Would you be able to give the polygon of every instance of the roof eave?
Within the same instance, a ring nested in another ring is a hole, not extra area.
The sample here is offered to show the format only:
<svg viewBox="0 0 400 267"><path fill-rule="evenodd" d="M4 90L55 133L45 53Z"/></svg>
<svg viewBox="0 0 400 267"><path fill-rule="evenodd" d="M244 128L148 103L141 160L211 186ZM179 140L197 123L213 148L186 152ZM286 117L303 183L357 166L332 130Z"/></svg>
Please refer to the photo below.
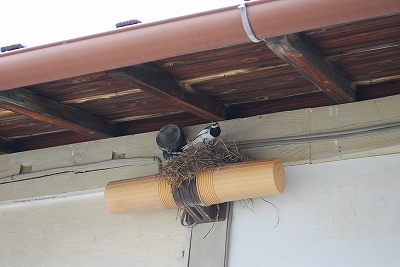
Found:
<svg viewBox="0 0 400 267"><path fill-rule="evenodd" d="M42 46L30 49L7 53L0 55L0 71L2 78L0 82L0 91L15 88L113 69L186 54L232 46L250 41L243 27L240 12L236 6L226 8L220 9L153 23L145 24ZM332 1L306 0L270 1L256 1L247 3L247 12L250 24L255 35L261 39L333 25L399 13L400 9L400 4L398 0L369 1L361 0L342 0Z"/></svg>

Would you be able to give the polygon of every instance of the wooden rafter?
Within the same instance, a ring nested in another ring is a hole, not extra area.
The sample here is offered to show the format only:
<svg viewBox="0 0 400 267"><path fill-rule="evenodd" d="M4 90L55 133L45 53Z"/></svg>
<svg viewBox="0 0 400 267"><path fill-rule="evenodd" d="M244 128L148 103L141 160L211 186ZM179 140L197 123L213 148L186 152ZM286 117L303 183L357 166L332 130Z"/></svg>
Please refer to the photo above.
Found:
<svg viewBox="0 0 400 267"><path fill-rule="evenodd" d="M67 132L63 132L47 134L18 138L14 140L12 150L2 150L2 144L0 138L0 153L6 153L26 151L36 149L59 146L74 143L86 142L93 139L89 137L69 131ZM163 116L158 118L137 120L119 123L121 135L129 135L157 131L164 126L168 124L175 124L180 127L184 127L207 122L206 120L197 117L191 114L186 113L182 114L178 114Z"/></svg>
<svg viewBox="0 0 400 267"><path fill-rule="evenodd" d="M176 114L154 118L138 120L129 121L121 123L121 135L128 135L149 132L153 131L157 131L167 124L174 124L180 127L184 127L203 123L207 123L208 121L188 113L184 113L182 114Z"/></svg>
<svg viewBox="0 0 400 267"><path fill-rule="evenodd" d="M356 100L356 93L355 89L346 79L343 75L339 72L318 53L300 34L292 34L271 38L266 40L268 47L278 56L284 61L293 67L308 80L319 88L335 101L338 103L342 103L351 102Z"/></svg>
<svg viewBox="0 0 400 267"><path fill-rule="evenodd" d="M14 144L13 140L12 140L8 138L0 137L0 154L10 153L14 151Z"/></svg>
<svg viewBox="0 0 400 267"><path fill-rule="evenodd" d="M91 141L94 139L92 138L78 133L67 131L69 132L63 132L48 134L38 135L15 139L14 142L13 152L18 152L44 148L51 147L60 146L69 144L76 143Z"/></svg>
<svg viewBox="0 0 400 267"><path fill-rule="evenodd" d="M166 73L147 64L143 64L114 70L108 72L109 75L128 84L133 84L143 90L157 97L171 105L178 106L184 110L196 116L204 119L208 121L217 120L222 120L227 118L227 107L211 98L197 93L192 90L188 90L179 85L177 81Z"/></svg>
<svg viewBox="0 0 400 267"><path fill-rule="evenodd" d="M65 129L96 139L105 138L118 135L118 130L117 125L113 123L78 109L55 101L38 95L26 89L19 88L7 91L0 92L0 107L32 118L38 120L53 124Z"/></svg>
<svg viewBox="0 0 400 267"><path fill-rule="evenodd" d="M246 103L232 105L231 107L236 117L250 117L258 115L274 113L287 111L308 108L314 108L324 106L334 105L336 101L334 101L322 92L317 92L313 93L293 96L282 99L274 99L265 101Z"/></svg>

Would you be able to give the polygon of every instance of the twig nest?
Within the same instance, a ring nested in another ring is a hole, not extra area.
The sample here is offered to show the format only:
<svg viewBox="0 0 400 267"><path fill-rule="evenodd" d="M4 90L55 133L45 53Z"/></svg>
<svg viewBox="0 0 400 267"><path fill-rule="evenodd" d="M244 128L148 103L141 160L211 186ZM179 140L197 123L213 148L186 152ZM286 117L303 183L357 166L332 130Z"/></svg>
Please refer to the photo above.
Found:
<svg viewBox="0 0 400 267"><path fill-rule="evenodd" d="M172 188L177 188L186 180L192 180L201 172L219 167L228 164L250 161L250 159L248 155L241 152L235 147L228 148L225 144L221 144L218 142L214 145L208 145L204 144L199 147L191 147L182 152L174 153L173 157L165 163L159 174L165 177L165 178Z"/></svg>

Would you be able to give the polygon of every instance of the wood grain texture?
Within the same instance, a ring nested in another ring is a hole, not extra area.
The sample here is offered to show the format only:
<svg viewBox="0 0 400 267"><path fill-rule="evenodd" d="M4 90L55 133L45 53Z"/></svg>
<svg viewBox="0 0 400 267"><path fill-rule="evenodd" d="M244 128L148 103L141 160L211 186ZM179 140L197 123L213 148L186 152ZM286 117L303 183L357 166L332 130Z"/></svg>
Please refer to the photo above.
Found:
<svg viewBox="0 0 400 267"><path fill-rule="evenodd" d="M47 134L43 134L13 139L15 143L13 152L19 152L39 149L43 149L47 148L79 143L96 140L96 138L69 131L59 131L61 132Z"/></svg>
<svg viewBox="0 0 400 267"><path fill-rule="evenodd" d="M0 136L0 154L10 153L10 152L14 151L14 144L13 140L9 139L10 138L5 138Z"/></svg>
<svg viewBox="0 0 400 267"><path fill-rule="evenodd" d="M366 100L388 96L400 94L400 80L396 80L398 81L393 81L382 83L363 86L359 86L358 89L358 95L359 99Z"/></svg>
<svg viewBox="0 0 400 267"><path fill-rule="evenodd" d="M0 120L0 132L3 137L11 138L15 140L18 138L33 137L31 136L52 134L65 131L65 130L55 125L42 121L37 120L23 115L16 115L18 116L13 116L6 119Z"/></svg>
<svg viewBox="0 0 400 267"><path fill-rule="evenodd" d="M231 105L243 103L252 103L265 100L279 99L280 98L303 94L307 95L320 90L300 75L300 74L286 66L279 69L278 71L274 70L267 70L256 73L260 76L251 77L255 73L243 74L239 74L234 77L229 77L216 81L200 83L202 84L193 85L194 89L203 91L222 102Z"/></svg>
<svg viewBox="0 0 400 267"><path fill-rule="evenodd" d="M358 84L360 82L378 79L385 81L383 78L398 75L400 52L400 40L397 45L387 46L383 46L376 48L371 48L368 50L357 53L339 56L329 59L329 61L338 66L339 66L346 75L351 78L351 82ZM395 76L394 80L398 80L400 78Z"/></svg>
<svg viewBox="0 0 400 267"><path fill-rule="evenodd" d="M254 116L279 112L308 108L314 108L323 106L327 106L336 104L336 102L334 101L323 92L317 92L309 94L304 94L292 96L285 99L275 99L263 101L237 104L231 106L235 118L241 118L250 117Z"/></svg>
<svg viewBox="0 0 400 267"><path fill-rule="evenodd" d="M23 125L27 123L32 126L31 132L35 134L31 136L23 136L20 138L15 138L13 139L15 143L11 152L18 152L59 146L96 140L95 138L68 131L64 131L57 128L58 131L52 131L47 134L36 134L44 129L40 129L45 127L49 130L55 128L54 126L45 124L37 121L26 118L21 124ZM201 123L205 123L208 121L187 113L177 113L179 114L166 115L162 115L157 118L151 118L122 122L119 123L121 136L157 131L167 124L174 124L183 127ZM5 122L0 122L0 132L8 134L8 131L3 130L2 126ZM16 129L12 128L14 132L20 133ZM27 132L21 129L21 134Z"/></svg>
<svg viewBox="0 0 400 267"><path fill-rule="evenodd" d="M227 108L213 99L201 94L191 91L186 90L179 85L176 80L162 71L148 65L141 65L139 66L128 67L108 72L110 76L130 84L135 84L141 89L157 97L171 105L176 106L199 117L210 120L219 120L227 118Z"/></svg>
<svg viewBox="0 0 400 267"><path fill-rule="evenodd" d="M118 135L118 130L117 125L108 121L72 107L68 106L47 98L38 95L25 89L16 89L6 92L0 92L0 106L11 111L30 117L37 120L42 121L59 126L61 128L67 129L84 135L96 138L103 138Z"/></svg>
<svg viewBox="0 0 400 267"><path fill-rule="evenodd" d="M305 32L305 37L312 42L315 48L319 50L324 57L343 54L356 50L364 49L373 46L400 40L399 28L400 24L400 14L395 14L389 16L369 19L352 23L312 30Z"/></svg>
<svg viewBox="0 0 400 267"><path fill-rule="evenodd" d="M161 116L156 119L156 118L131 121L121 123L121 135L135 134L149 132L153 131L157 131L167 124L174 124L180 127L184 127L208 122L208 120L203 119L196 116L192 114L185 112L186 113L181 113L170 115L165 116Z"/></svg>
<svg viewBox="0 0 400 267"><path fill-rule="evenodd" d="M334 100L338 103L354 102L356 95L355 90L345 78L342 74L337 71L334 66L325 61L311 45L303 38L298 34L292 34L290 35L282 36L269 39L266 40L267 46L283 60L292 66L308 80L314 84Z"/></svg>
<svg viewBox="0 0 400 267"><path fill-rule="evenodd" d="M152 64L163 69L175 77L179 77L179 80L197 79L196 78L237 69L250 69L250 70L282 63L282 62L276 55L269 51L265 44L260 43L258 44L250 43L252 44L246 44L234 46L228 49L224 48L215 50L180 56L152 62Z"/></svg>

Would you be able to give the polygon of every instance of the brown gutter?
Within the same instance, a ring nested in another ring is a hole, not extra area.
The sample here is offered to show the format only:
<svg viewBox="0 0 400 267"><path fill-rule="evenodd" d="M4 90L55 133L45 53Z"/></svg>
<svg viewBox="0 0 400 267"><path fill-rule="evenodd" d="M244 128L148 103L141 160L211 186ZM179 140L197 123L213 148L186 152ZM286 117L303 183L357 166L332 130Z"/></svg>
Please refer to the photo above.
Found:
<svg viewBox="0 0 400 267"><path fill-rule="evenodd" d="M148 23L103 33L37 47L8 52L0 55L0 90L15 88L107 70L133 65L176 56L226 47L249 42L248 38L243 28L240 13L237 6L225 8L152 23ZM248 2L247 12L252 30L258 38L265 38L277 36L333 25L393 14L400 13L400 2L396 0L338 0L332 1L310 0L291 0L271 1Z"/></svg>

